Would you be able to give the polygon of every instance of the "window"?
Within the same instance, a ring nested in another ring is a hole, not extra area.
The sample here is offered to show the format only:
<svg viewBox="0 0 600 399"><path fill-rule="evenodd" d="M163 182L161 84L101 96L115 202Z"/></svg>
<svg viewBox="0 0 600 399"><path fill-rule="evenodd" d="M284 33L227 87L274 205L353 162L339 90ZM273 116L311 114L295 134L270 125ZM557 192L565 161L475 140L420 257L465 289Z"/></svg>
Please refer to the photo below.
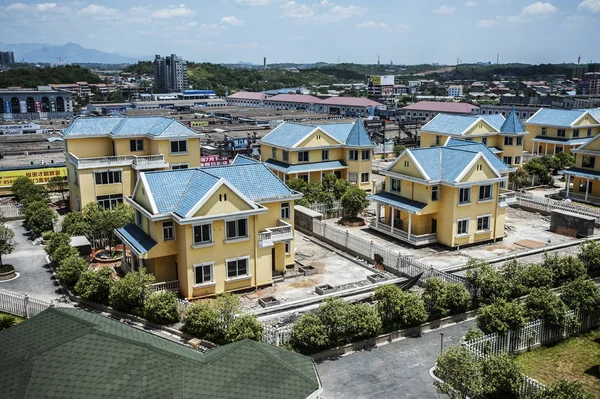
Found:
<svg viewBox="0 0 600 399"><path fill-rule="evenodd" d="M104 171L102 172L95 172L95 181L96 185L111 184L121 183L121 171Z"/></svg>
<svg viewBox="0 0 600 399"><path fill-rule="evenodd" d="M358 181L358 174L356 173L348 173L348 182L356 184Z"/></svg>
<svg viewBox="0 0 600 399"><path fill-rule="evenodd" d="M435 144L437 146L439 146L441 141L441 136L437 135L436 137Z"/></svg>
<svg viewBox="0 0 600 399"><path fill-rule="evenodd" d="M573 132L573 137L576 138L580 137L580 130L578 129L574 129Z"/></svg>
<svg viewBox="0 0 600 399"><path fill-rule="evenodd" d="M226 222L226 239L229 240L247 237L247 219L239 219L235 220Z"/></svg>
<svg viewBox="0 0 600 399"><path fill-rule="evenodd" d="M285 252L286 254L290 254L291 252L291 241L285 241Z"/></svg>
<svg viewBox="0 0 600 399"><path fill-rule="evenodd" d="M357 161L358 159L358 150L349 150L348 155L348 159L351 161Z"/></svg>
<svg viewBox="0 0 600 399"><path fill-rule="evenodd" d="M370 179L369 178L369 173L367 172L363 173L361 173L361 183L369 183Z"/></svg>
<svg viewBox="0 0 600 399"><path fill-rule="evenodd" d="M583 156L582 159L582 167L594 168L595 166L595 157L589 156Z"/></svg>
<svg viewBox="0 0 600 399"><path fill-rule="evenodd" d="M174 223L171 221L167 221L169 222L163 222L163 241L173 240L175 237Z"/></svg>
<svg viewBox="0 0 600 399"><path fill-rule="evenodd" d="M465 235L469 233L469 219L459 219L457 222L457 235Z"/></svg>
<svg viewBox="0 0 600 399"><path fill-rule="evenodd" d="M459 204L466 204L471 202L471 189L470 187L468 188L460 188L459 191Z"/></svg>
<svg viewBox="0 0 600 399"><path fill-rule="evenodd" d="M504 180L500 182L499 185L500 188L505 188L506 186L506 181Z"/></svg>
<svg viewBox="0 0 600 399"><path fill-rule="evenodd" d="M136 210L135 211L135 217L136 225L142 227L142 216L140 211Z"/></svg>
<svg viewBox="0 0 600 399"><path fill-rule="evenodd" d="M504 137L504 145L507 146L512 146L513 144L513 137Z"/></svg>
<svg viewBox="0 0 600 399"><path fill-rule="evenodd" d="M400 193L401 191L401 180L392 178L390 179L391 183L390 191Z"/></svg>
<svg viewBox="0 0 600 399"><path fill-rule="evenodd" d="M563 147L561 146L556 146L555 150L555 154L557 154L561 152L563 152Z"/></svg>
<svg viewBox="0 0 600 399"><path fill-rule="evenodd" d="M546 136L547 127L546 129L546 127L542 127L541 130L541 134L542 136Z"/></svg>
<svg viewBox="0 0 600 399"><path fill-rule="evenodd" d="M482 143L487 146L488 142L488 137L482 137Z"/></svg>
<svg viewBox="0 0 600 399"><path fill-rule="evenodd" d="M515 163L515 165L517 165L521 164L521 158L520 156L516 156L514 161Z"/></svg>
<svg viewBox="0 0 600 399"><path fill-rule="evenodd" d="M309 152L307 151L302 151L298 152L298 162L309 162Z"/></svg>
<svg viewBox="0 0 600 399"><path fill-rule="evenodd" d="M134 139L130 140L130 151L132 152L143 151L144 149L144 140L142 139Z"/></svg>
<svg viewBox="0 0 600 399"><path fill-rule="evenodd" d="M197 225L193 226L194 242L195 245L203 244L212 243L212 226L209 222L208 224Z"/></svg>
<svg viewBox="0 0 600 399"><path fill-rule="evenodd" d="M227 278L233 278L241 276L248 276L248 257L241 258L229 259L226 261L227 267Z"/></svg>
<svg viewBox="0 0 600 399"><path fill-rule="evenodd" d="M272 158L275 159L277 158L277 150L276 148L272 148Z"/></svg>
<svg viewBox="0 0 600 399"><path fill-rule="evenodd" d="M581 180L579 184L579 188L578 191L581 192L585 193L586 191L586 180ZM587 185L587 192L590 193L591 193L592 186L592 182L589 182Z"/></svg>
<svg viewBox="0 0 600 399"><path fill-rule="evenodd" d="M211 283L213 280L213 263L206 263L194 265L195 285L199 285L207 283Z"/></svg>
<svg viewBox="0 0 600 399"><path fill-rule="evenodd" d="M436 186L432 186L431 196L431 200L434 201L438 201L439 199L439 185L434 185Z"/></svg>
<svg viewBox="0 0 600 399"><path fill-rule="evenodd" d="M512 157L508 156L509 157L503 157L504 164L505 162L507 165L511 165L512 163Z"/></svg>
<svg viewBox="0 0 600 399"><path fill-rule="evenodd" d="M566 133L565 129L557 129L557 137L565 137L566 135Z"/></svg>
<svg viewBox="0 0 600 399"><path fill-rule="evenodd" d="M284 162L288 162L289 160L289 152L287 151L282 151L282 159Z"/></svg>
<svg viewBox="0 0 600 399"><path fill-rule="evenodd" d="M179 141L171 141L170 144L170 150L171 154L183 153L187 153L187 141L185 140L181 140Z"/></svg>
<svg viewBox="0 0 600 399"><path fill-rule="evenodd" d="M592 135L592 130L593 129L589 128L587 130L587 137L591 137Z"/></svg>
<svg viewBox="0 0 600 399"><path fill-rule="evenodd" d="M329 160L329 150L322 150L322 160L325 161Z"/></svg>
<svg viewBox="0 0 600 399"><path fill-rule="evenodd" d="M483 216L478 216L477 219L477 230L478 232L491 230L490 229L490 223L491 217L490 215L487 215Z"/></svg>
<svg viewBox="0 0 600 399"><path fill-rule="evenodd" d="M283 219L289 219L290 217L290 204L289 202L285 202L280 204L280 218Z"/></svg>
<svg viewBox="0 0 600 399"><path fill-rule="evenodd" d="M74 170L74 184L78 186L79 185L78 178L78 174L77 170Z"/></svg>
<svg viewBox="0 0 600 399"><path fill-rule="evenodd" d="M186 169L190 166L187 164L175 164L171 166L173 170L182 169Z"/></svg>
<svg viewBox="0 0 600 399"><path fill-rule="evenodd" d="M369 160L370 158L370 150L362 150L362 154L361 159L364 160Z"/></svg>
<svg viewBox="0 0 600 399"><path fill-rule="evenodd" d="M487 200L492 199L492 185L483 185L479 186L479 200Z"/></svg>
<svg viewBox="0 0 600 399"><path fill-rule="evenodd" d="M523 144L523 137L520 136L516 138L516 145L519 146Z"/></svg>
<svg viewBox="0 0 600 399"><path fill-rule="evenodd" d="M123 203L123 195L121 194L116 194L112 195L97 196L96 201L98 204L106 209L111 209L117 207L118 205Z"/></svg>

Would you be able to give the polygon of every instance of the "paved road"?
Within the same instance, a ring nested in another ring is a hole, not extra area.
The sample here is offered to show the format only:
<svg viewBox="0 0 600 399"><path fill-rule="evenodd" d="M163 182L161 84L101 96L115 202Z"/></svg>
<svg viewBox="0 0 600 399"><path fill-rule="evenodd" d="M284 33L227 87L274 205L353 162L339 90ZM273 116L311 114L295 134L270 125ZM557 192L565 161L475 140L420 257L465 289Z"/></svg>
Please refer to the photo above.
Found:
<svg viewBox="0 0 600 399"><path fill-rule="evenodd" d="M46 254L43 247L39 245L33 245L28 236L27 231L22 225L22 221L10 221L5 224L15 232L15 239L16 245L12 254L3 256L4 263L8 263L13 265L20 275L17 279L10 281L0 282L0 289L3 289L20 293L26 293L31 297L49 302L50 301L63 301L59 286L53 277L50 267L46 263L45 258Z"/></svg>
<svg viewBox="0 0 600 399"><path fill-rule="evenodd" d="M468 321L424 334L421 338L410 338L376 348L370 351L359 352L345 356L337 360L331 360L318 364L317 368L324 387L323 398L328 399L342 398L346 399L369 398L403 398L436 399L440 398L433 385L433 381L429 374L429 370L435 363L440 350L440 332L444 332L444 347L457 344L470 325L474 325L474 321Z"/></svg>

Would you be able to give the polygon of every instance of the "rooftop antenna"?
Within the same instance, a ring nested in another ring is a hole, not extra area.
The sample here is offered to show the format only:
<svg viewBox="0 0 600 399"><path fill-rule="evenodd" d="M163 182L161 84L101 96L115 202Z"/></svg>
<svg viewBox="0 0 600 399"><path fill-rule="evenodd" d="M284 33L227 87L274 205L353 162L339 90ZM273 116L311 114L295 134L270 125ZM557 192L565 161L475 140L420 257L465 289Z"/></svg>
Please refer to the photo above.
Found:
<svg viewBox="0 0 600 399"><path fill-rule="evenodd" d="M499 52L497 55L497 61L496 63L498 66L499 62Z"/></svg>
<svg viewBox="0 0 600 399"><path fill-rule="evenodd" d="M377 59L377 65L380 65L380 57L378 54Z"/></svg>

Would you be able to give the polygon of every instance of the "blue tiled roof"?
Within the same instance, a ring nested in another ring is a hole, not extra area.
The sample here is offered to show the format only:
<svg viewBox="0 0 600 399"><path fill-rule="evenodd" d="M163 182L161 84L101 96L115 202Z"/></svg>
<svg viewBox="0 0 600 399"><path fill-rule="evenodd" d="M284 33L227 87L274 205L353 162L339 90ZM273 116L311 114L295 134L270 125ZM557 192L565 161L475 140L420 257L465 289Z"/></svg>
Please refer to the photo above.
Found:
<svg viewBox="0 0 600 399"><path fill-rule="evenodd" d="M482 143L474 142L466 140L461 140L452 138L447 142L446 147L461 147L459 148L466 151L479 152L483 153L490 162L498 172L502 173L507 171L511 168L499 158L495 153L503 152L495 147L490 148Z"/></svg>
<svg viewBox="0 0 600 399"><path fill-rule="evenodd" d="M307 136L310 132L317 128L325 132L344 145L351 146L371 147L373 145L359 117L356 123L340 123L319 125L285 122L275 129L261 140L262 143L291 148L297 143Z"/></svg>
<svg viewBox="0 0 600 399"><path fill-rule="evenodd" d="M367 199L386 204L406 211L412 213L417 213L427 206L427 204L405 198L404 197L387 192L384 191L380 193L371 195L367 197Z"/></svg>
<svg viewBox="0 0 600 399"><path fill-rule="evenodd" d="M516 113L514 106L506 120L501 127L500 131L503 133L525 133L524 127L516 115Z"/></svg>
<svg viewBox="0 0 600 399"><path fill-rule="evenodd" d="M138 136L161 137L187 137L196 136L196 132L188 127L173 119L165 117L79 117L62 133L66 137L81 137L104 136L119 137Z"/></svg>
<svg viewBox="0 0 600 399"><path fill-rule="evenodd" d="M586 143L593 138L589 137L571 139L565 138L551 137L539 135L533 139L539 142L544 142L561 144L572 145L582 145Z"/></svg>
<svg viewBox="0 0 600 399"><path fill-rule="evenodd" d="M573 110L559 109L543 108L526 121L529 123L541 125L566 126L570 126L586 112L586 110Z"/></svg>
<svg viewBox="0 0 600 399"><path fill-rule="evenodd" d="M480 119L483 119L495 129L499 131L505 118L501 115L484 115L478 116L446 114L438 114L421 129L422 131L434 133L441 133L453 135L460 135L466 130Z"/></svg>
<svg viewBox="0 0 600 399"><path fill-rule="evenodd" d="M587 169L577 168L568 168L570 169L560 171L560 173L564 174L565 175L570 175L579 177L588 178L596 180L600 180L600 171L596 171Z"/></svg>
<svg viewBox="0 0 600 399"><path fill-rule="evenodd" d="M140 228L134 224L130 224L123 227L115 230L137 251L141 255L146 253L152 249L157 243Z"/></svg>
<svg viewBox="0 0 600 399"><path fill-rule="evenodd" d="M159 214L169 213L175 211L187 187L187 185L196 169L179 169L175 170L143 173L148 184L148 189L153 196Z"/></svg>
<svg viewBox="0 0 600 399"><path fill-rule="evenodd" d="M243 155L237 154L232 163L232 165L236 165L251 164L259 163L261 162L257 160Z"/></svg>
<svg viewBox="0 0 600 399"><path fill-rule="evenodd" d="M199 169L194 169L194 172L190 178L186 185L186 189L175 211L179 215L183 217L212 189L219 180L219 178L206 173Z"/></svg>
<svg viewBox="0 0 600 399"><path fill-rule="evenodd" d="M495 114L491 115L481 115L480 117L483 119L495 129L499 132L502 126L502 125L505 121L505 119L503 115L499 114Z"/></svg>
<svg viewBox="0 0 600 399"><path fill-rule="evenodd" d="M287 173L304 173L313 171L326 170L333 170L344 169L348 166L342 161L331 161L311 163L291 165L280 161L270 159L265 162L266 165L274 167L274 169L286 172Z"/></svg>

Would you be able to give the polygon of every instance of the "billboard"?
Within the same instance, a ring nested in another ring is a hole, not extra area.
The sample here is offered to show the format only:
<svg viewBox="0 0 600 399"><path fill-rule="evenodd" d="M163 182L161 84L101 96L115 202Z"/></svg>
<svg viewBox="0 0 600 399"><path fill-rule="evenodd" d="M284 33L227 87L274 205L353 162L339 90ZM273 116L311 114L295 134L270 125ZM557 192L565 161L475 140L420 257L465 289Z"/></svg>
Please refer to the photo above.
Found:
<svg viewBox="0 0 600 399"><path fill-rule="evenodd" d="M229 158L222 158L218 155L211 155L209 156L201 156L201 165L202 167L209 166L216 166L227 165L231 162Z"/></svg>
<svg viewBox="0 0 600 399"><path fill-rule="evenodd" d="M395 83L395 76L393 75L386 75L384 76L370 76L368 77L370 85L375 86L393 86Z"/></svg>
<svg viewBox="0 0 600 399"><path fill-rule="evenodd" d="M27 169L7 171L0 171L0 187L10 187L17 178L23 176L29 177L35 184L46 184L52 177L59 176L66 177L67 175L66 167L53 167L34 169Z"/></svg>

